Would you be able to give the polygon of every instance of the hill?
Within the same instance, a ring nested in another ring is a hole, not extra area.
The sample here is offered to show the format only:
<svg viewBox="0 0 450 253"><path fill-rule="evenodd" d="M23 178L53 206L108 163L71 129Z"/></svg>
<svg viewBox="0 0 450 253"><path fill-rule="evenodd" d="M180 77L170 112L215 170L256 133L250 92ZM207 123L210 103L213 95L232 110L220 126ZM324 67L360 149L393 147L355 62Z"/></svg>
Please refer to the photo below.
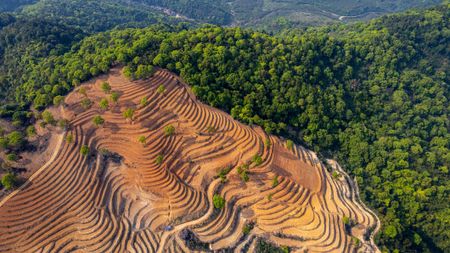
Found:
<svg viewBox="0 0 450 253"><path fill-rule="evenodd" d="M145 78L153 65L168 69L178 74L191 85L198 98L209 105L220 108L242 122L263 127L266 132L279 134L318 152L318 156L336 159L361 186L361 197L379 216L383 224L377 242L381 249L388 251L443 252L450 247L449 200L449 178L448 169L450 165L448 104L449 90L449 5L442 5L434 8L383 17L370 22L309 29L289 30L275 36L247 29L207 26L196 29L185 29L181 27L159 26L142 29L117 30L90 36L61 53L26 61L17 61L18 65L6 65L7 69L18 68L25 70L19 80L12 78L7 88L15 94L5 96L11 103L3 103L0 109L1 122L0 143L5 153L2 171L21 176L21 169L14 162L28 146L23 133L32 136L36 129L27 126L47 115L40 113L48 106L59 103L64 95L83 82L108 71L112 66L123 65L126 76L138 79Z"/></svg>
<svg viewBox="0 0 450 253"><path fill-rule="evenodd" d="M149 79L131 82L120 74L120 69L113 69L110 74L79 86L77 90L69 94L58 108L51 109L56 120L67 119L66 129L55 146L49 147L54 153L47 163L33 174L27 183L0 203L0 252L27 251L65 252L77 249L92 252L191 252L195 249L207 250L227 250L257 252L260 240L287 247L292 251L305 250L312 252L352 252L357 249L364 251L376 251L371 234L377 227L377 218L360 203L353 184L343 171L335 168L332 175L311 151L267 134L259 127L253 128L239 123L223 112L199 103L186 85L177 77L167 71L159 70ZM107 107L100 106L103 99L110 102ZM118 101L110 97L115 93L119 94Z"/></svg>

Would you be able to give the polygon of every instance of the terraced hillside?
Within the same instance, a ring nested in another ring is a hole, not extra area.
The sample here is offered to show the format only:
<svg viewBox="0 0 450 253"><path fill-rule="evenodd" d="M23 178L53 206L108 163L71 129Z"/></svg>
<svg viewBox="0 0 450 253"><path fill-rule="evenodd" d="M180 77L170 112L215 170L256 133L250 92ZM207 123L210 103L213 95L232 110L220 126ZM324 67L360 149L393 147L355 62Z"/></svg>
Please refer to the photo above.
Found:
<svg viewBox="0 0 450 253"><path fill-rule="evenodd" d="M121 74L121 69L113 69L109 74L82 85L86 92L75 91L67 96L64 105L57 109L59 117L67 118L69 128L60 138L54 154L46 164L34 174L25 185L0 202L0 252L181 252L231 250L235 252L254 252L260 238L278 245L289 247L292 252L352 252L356 250L364 252L378 251L369 232L378 228L377 218L359 202L354 185L336 163L329 163L337 169L332 175L312 152L276 137L267 135L259 128L244 125L234 120L227 114L198 102L187 86L176 76L165 70L159 70L149 80L129 81ZM106 110L104 98L109 96L102 89L105 80L109 83L113 93L120 95L117 102L110 101ZM92 121L99 116L105 121Z"/></svg>

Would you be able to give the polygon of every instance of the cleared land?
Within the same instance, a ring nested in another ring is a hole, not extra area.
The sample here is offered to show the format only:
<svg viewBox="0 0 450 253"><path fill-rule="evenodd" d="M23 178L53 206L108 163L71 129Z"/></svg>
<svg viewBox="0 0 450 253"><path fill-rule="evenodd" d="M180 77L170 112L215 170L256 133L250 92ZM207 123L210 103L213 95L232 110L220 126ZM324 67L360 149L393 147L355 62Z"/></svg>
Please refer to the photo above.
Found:
<svg viewBox="0 0 450 253"><path fill-rule="evenodd" d="M259 237L278 245L290 247L293 252L329 252L378 251L366 232L377 227L377 218L358 202L355 187L341 170L332 176L312 152L265 133L259 128L246 126L234 120L227 114L198 102L187 86L178 77L164 70L158 70L151 79L130 82L122 76L120 69L115 68L107 75L82 85L86 92L73 92L66 97L65 106L60 108L60 116L69 120L69 127L64 136L57 140L54 153L46 164L34 173L24 186L0 202L0 252L185 252L230 249L235 252L254 251ZM101 90L104 80L111 85L112 91L120 94L117 103L110 101L107 109L99 108L100 101L110 96ZM214 195L223 197L225 201L223 208L216 208L213 203ZM93 118L99 115L104 119L103 125L94 125ZM128 119L123 116L128 109L135 110ZM83 147L88 147L87 155L82 154ZM93 103L86 108L86 98ZM73 136L73 141L67 141L67 136Z"/></svg>

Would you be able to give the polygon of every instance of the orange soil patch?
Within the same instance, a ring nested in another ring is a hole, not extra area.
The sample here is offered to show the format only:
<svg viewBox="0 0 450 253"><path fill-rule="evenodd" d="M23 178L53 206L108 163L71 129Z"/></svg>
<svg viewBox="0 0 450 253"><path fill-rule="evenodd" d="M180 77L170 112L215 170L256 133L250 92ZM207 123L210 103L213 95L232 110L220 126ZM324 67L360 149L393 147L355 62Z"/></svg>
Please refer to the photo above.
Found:
<svg viewBox="0 0 450 253"><path fill-rule="evenodd" d="M343 224L343 216L351 217L358 225L358 230L363 231L376 224L376 218L356 201L353 188L346 181L333 179L313 153L297 145L291 150L286 149L284 141L274 136L268 136L259 128L253 128L239 123L223 112L200 103L180 79L168 71L159 70L151 79L131 82L125 79L117 68L109 74L85 84L87 97L94 102L90 109L85 110L79 105L84 96L76 92L67 95L62 115L71 121L67 134L74 136L74 143L63 142L48 163L34 174L27 185L15 192L0 204L0 252L62 252L71 251L98 252L191 252L182 236L184 228L192 231L200 241L207 243L210 250L232 249L236 252L246 249L253 252L257 237L263 237L277 244L291 247L294 251L329 252L378 251L372 241L364 241L362 233L355 233L361 241L359 247L353 243ZM106 79L120 95L119 102L106 110L99 109L99 101L106 96L99 87ZM226 205L222 210L215 210L212 201L214 193L225 197ZM249 182L243 182L238 172L238 167L248 163ZM100 150L107 150L122 157L121 162L102 156ZM136 110L132 121L126 120L121 114L128 107ZM217 176L220 170L229 166L231 170L225 183ZM95 115L100 115L106 120L103 126L95 127L91 121ZM90 156L82 156L79 151L83 144L89 146L91 151ZM248 222L254 222L254 229L245 236L242 230ZM175 134L167 136L163 129L170 125L175 126ZM257 165L251 161L255 154L261 154L262 163ZM144 106L138 105L142 97L147 97L148 103ZM156 91L161 84L167 89L162 95ZM137 141L140 135L146 138L145 146ZM160 164L155 161L160 154L163 158ZM278 185L273 186L274 177L278 177ZM270 138L271 145L265 145L266 138Z"/></svg>

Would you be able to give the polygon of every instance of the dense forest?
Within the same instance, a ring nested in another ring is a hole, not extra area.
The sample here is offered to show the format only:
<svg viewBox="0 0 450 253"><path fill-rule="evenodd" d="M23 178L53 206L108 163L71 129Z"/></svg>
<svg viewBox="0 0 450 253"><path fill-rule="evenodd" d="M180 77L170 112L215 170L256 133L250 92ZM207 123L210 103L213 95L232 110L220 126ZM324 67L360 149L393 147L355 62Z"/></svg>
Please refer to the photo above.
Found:
<svg viewBox="0 0 450 253"><path fill-rule="evenodd" d="M260 125L268 132L282 135L317 151L326 157L337 159L359 184L362 197L380 216L383 226L378 236L378 243L385 252L443 252L450 248L450 188L449 173L450 159L449 104L450 14L449 5L443 5L431 9L387 16L370 22L286 31L275 36L240 28L225 28L210 26L187 30L185 25L157 25L142 29L131 28L111 31L89 36L84 31L72 26L42 22L42 34L27 31L25 25L14 26L18 20L11 16L2 16L1 23L3 27L0 39L3 60L11 61L17 53L21 56L2 68L7 80L2 80L1 99L6 102L0 109L0 115L21 130L40 116L34 109L41 110L53 103L55 97L64 95L82 82L107 71L114 65L123 65L125 73L132 78L144 78L150 74L149 65L167 68L181 75L201 100L230 113L233 117L246 123ZM18 152L17 134L4 132L0 140L4 149Z"/></svg>

